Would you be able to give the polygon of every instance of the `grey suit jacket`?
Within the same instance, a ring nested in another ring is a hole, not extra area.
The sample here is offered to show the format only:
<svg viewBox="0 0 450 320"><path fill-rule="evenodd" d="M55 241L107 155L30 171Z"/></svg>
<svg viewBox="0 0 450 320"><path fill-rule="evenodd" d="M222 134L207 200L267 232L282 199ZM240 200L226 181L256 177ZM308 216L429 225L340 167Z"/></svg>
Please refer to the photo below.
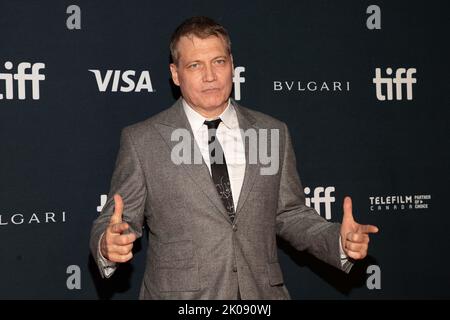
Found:
<svg viewBox="0 0 450 320"><path fill-rule="evenodd" d="M142 227L145 222L149 229L149 244L147 252L146 267L140 291L140 299L235 299L238 288L243 299L290 299L289 294L285 286L277 255L276 235L281 236L298 250L306 250L322 260L348 273L350 265L341 266L339 250L339 236L340 224L327 222L313 209L305 206L304 192L296 168L296 161L287 126L282 122L264 114L243 107L234 102L240 129L278 129L280 162L278 173L271 175L260 175L261 164L249 163L249 145L245 146L247 163L243 184L236 211L236 218L232 224L213 183L206 164L174 164L171 160L171 149L178 141L171 141L171 135L174 129L185 128L191 133L193 141L192 149L198 148L180 99L173 106L146 120L123 129L119 150L108 199L100 215L93 224L90 241L92 254L98 259L98 241L106 228L114 209L113 196L116 192L124 198L124 219L138 237L142 236Z"/></svg>

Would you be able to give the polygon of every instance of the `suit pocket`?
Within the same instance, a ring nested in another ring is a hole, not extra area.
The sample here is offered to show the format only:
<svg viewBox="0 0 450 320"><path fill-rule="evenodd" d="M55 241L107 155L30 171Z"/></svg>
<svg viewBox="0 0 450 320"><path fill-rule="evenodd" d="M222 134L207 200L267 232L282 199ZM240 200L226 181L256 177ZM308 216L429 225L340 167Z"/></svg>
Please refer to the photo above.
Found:
<svg viewBox="0 0 450 320"><path fill-rule="evenodd" d="M193 246L193 242L190 240L181 240L183 241L178 241L166 243L159 243L158 248L156 253L158 257L159 265L163 264L170 265L171 261L174 266L178 264L174 262L179 262L185 260L193 260L194 251Z"/></svg>
<svg viewBox="0 0 450 320"><path fill-rule="evenodd" d="M157 253L158 257L157 268L157 281L160 291L165 292L196 291L200 289L199 280L199 272L194 253L193 242L190 240L184 240L167 243L160 243Z"/></svg>
<svg viewBox="0 0 450 320"><path fill-rule="evenodd" d="M192 267L180 269L159 269L157 272L157 280L158 287L161 292L175 292L192 291L196 291L200 290L199 275L197 266L192 266Z"/></svg>
<svg viewBox="0 0 450 320"><path fill-rule="evenodd" d="M282 272L280 266L278 262L272 262L274 263L269 263L267 264L269 281L270 285L273 286L282 285L284 282Z"/></svg>

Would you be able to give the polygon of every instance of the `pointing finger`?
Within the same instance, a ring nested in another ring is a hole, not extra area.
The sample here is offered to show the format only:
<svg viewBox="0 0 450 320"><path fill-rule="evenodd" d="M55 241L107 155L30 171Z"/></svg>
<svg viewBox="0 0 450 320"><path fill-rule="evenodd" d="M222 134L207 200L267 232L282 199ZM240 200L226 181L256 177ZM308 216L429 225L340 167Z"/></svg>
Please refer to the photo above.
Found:
<svg viewBox="0 0 450 320"><path fill-rule="evenodd" d="M366 234L373 233L377 233L379 231L378 227L377 227L373 225L361 225L360 228L360 232Z"/></svg>

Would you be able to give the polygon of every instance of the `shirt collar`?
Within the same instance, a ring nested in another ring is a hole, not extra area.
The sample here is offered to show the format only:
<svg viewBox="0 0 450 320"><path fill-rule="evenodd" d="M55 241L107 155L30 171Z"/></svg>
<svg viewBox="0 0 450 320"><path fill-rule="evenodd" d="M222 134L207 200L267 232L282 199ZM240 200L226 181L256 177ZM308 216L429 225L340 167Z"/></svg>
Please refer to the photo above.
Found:
<svg viewBox="0 0 450 320"><path fill-rule="evenodd" d="M214 120L206 118L196 111L183 99L182 100L183 108L186 114L190 124L193 131L199 130L204 124L204 120ZM222 121L225 126L230 129L238 128L238 122L236 112L234 107L229 98L227 107L225 109L219 117Z"/></svg>

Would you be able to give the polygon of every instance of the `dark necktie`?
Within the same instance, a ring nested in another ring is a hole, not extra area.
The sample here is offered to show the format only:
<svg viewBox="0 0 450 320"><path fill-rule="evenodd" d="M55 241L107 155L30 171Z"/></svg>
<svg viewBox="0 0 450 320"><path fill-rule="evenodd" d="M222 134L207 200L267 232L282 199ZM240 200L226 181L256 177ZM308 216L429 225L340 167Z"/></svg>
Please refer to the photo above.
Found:
<svg viewBox="0 0 450 320"><path fill-rule="evenodd" d="M222 119L218 118L218 119L204 122L208 127L208 141L211 169L211 173L213 181L232 222L234 221L235 211L229 177L225 158L223 150L218 139L216 139L216 131Z"/></svg>

